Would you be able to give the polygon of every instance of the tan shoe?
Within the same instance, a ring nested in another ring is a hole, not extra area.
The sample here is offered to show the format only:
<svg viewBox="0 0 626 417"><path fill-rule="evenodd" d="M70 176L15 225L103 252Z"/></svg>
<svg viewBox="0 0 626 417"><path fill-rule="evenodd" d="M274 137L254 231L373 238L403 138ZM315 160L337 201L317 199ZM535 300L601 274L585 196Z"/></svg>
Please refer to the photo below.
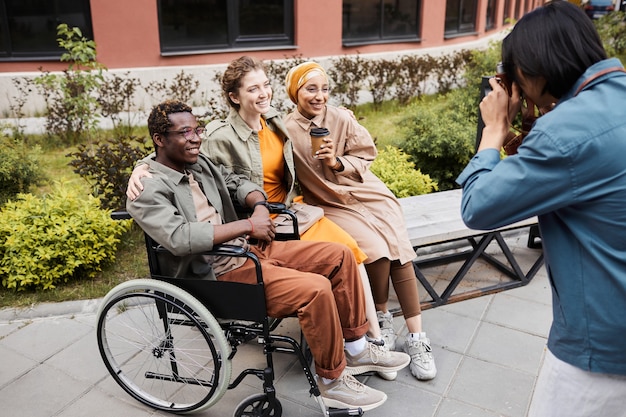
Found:
<svg viewBox="0 0 626 417"><path fill-rule="evenodd" d="M400 352L391 352L386 347L373 344L368 342L365 350L359 354L352 356L346 349L345 353L347 365L345 371L352 375L356 375L372 371L380 373L387 373L396 372L406 367L410 361L410 357L406 353Z"/></svg>
<svg viewBox="0 0 626 417"><path fill-rule="evenodd" d="M371 410L383 404L387 398L387 394L369 387L361 383L355 378L344 371L341 376L328 385L318 380L318 385L323 402L327 407L342 408L360 408L364 411Z"/></svg>

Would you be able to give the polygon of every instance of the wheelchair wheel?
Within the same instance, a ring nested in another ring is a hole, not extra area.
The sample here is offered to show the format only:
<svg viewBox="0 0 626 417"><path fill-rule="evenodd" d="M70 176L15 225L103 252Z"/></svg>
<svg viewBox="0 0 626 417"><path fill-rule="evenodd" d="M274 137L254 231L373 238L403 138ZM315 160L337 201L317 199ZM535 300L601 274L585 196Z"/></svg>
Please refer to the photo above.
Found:
<svg viewBox="0 0 626 417"><path fill-rule="evenodd" d="M276 397L272 402L266 394L255 394L242 401L234 412L234 417L241 417L245 416L256 417L281 417L282 413L282 407L280 402Z"/></svg>
<svg viewBox="0 0 626 417"><path fill-rule="evenodd" d="M228 388L232 370L230 358L231 348L220 326L206 307L184 290L167 283L150 279L137 279L120 284L111 290L105 297L98 312L97 339L99 350L105 365L116 382L135 399L155 409L179 413L204 410L217 402Z"/></svg>

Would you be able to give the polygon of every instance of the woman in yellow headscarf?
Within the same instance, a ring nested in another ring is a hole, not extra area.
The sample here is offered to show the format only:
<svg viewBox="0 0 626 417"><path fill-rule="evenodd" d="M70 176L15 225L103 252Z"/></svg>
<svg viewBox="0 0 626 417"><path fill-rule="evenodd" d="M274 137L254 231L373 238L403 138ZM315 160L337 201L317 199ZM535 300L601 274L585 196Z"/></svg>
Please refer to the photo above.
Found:
<svg viewBox="0 0 626 417"><path fill-rule="evenodd" d="M323 207L326 216L339 225L353 237L368 256L365 264L371 284L384 338L389 346L394 346L396 338L390 313L387 308L390 276L399 300L409 332L402 348L412 356L411 371L416 378L425 380L435 378L436 370L429 340L423 332L417 282L412 262L416 255L409 240L400 204L385 184L368 169L377 155L376 147L368 131L360 125L349 111L328 105L330 81L323 67L314 62L305 62L291 69L286 78L286 88L288 96L297 106L297 110L285 117L285 124L293 143L295 165L301 191L307 203ZM315 157L311 156L310 130L315 127L325 127L330 133L325 144Z"/></svg>

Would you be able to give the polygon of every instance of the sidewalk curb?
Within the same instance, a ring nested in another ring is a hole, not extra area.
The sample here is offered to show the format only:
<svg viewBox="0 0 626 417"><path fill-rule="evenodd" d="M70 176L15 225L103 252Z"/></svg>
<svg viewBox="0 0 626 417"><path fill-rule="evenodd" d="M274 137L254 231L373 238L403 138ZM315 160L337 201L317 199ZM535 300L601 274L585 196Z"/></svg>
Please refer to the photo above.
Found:
<svg viewBox="0 0 626 417"><path fill-rule="evenodd" d="M17 308L6 308L0 309L0 324L6 324L18 321L26 321L35 319L57 317L64 317L77 315L96 314L102 298L97 299L60 302L39 303L29 307Z"/></svg>

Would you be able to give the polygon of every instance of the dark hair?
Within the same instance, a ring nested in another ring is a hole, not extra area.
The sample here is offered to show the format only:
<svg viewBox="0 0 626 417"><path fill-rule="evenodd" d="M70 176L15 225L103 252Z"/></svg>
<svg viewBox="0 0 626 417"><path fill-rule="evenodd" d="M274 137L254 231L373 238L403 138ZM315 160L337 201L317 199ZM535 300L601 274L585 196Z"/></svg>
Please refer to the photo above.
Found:
<svg viewBox="0 0 626 417"><path fill-rule="evenodd" d="M241 79L248 73L255 70L263 70L265 73L265 67L261 61L249 56L243 56L231 62L223 74L221 82L222 91L229 105L239 111L240 105L232 101L229 96L229 93L237 93L237 91L241 86Z"/></svg>
<svg viewBox="0 0 626 417"><path fill-rule="evenodd" d="M566 1L553 1L524 15L515 25L510 34L505 37L502 44L502 60L506 74L512 80L516 79L516 68L529 78L543 77L547 80L544 91L558 99L571 89L579 77L593 64L607 58L602 42L590 18L578 7Z"/></svg>
<svg viewBox="0 0 626 417"><path fill-rule="evenodd" d="M192 108L183 102L176 100L168 100L155 106L152 110L148 118L148 127L150 136L153 137L155 133L165 134L172 125L171 121L169 119L169 114L187 112L192 113Z"/></svg>

